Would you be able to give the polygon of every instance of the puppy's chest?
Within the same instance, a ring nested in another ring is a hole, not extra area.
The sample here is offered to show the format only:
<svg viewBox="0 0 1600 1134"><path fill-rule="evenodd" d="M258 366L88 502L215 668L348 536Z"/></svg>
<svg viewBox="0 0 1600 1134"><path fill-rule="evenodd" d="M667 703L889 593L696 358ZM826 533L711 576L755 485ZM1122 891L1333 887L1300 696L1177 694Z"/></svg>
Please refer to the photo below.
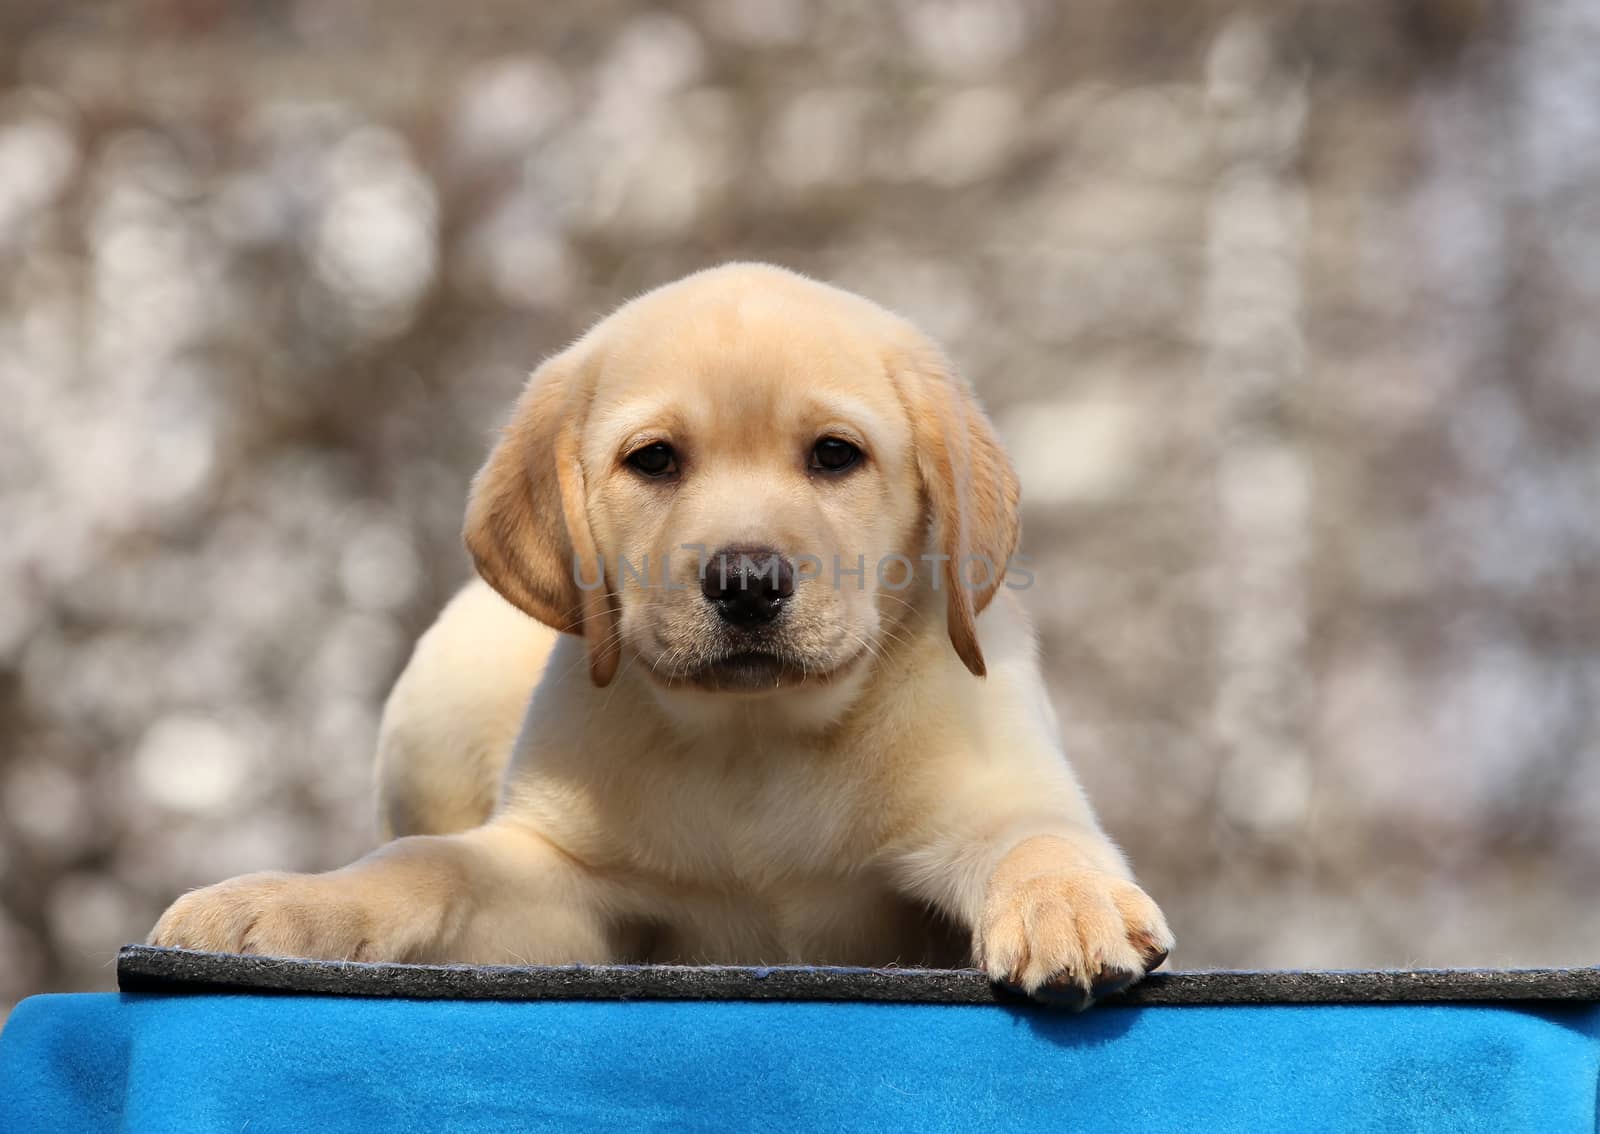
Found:
<svg viewBox="0 0 1600 1134"><path fill-rule="evenodd" d="M768 753L740 761L682 759L635 783L611 787L594 803L610 857L619 858L630 868L670 884L758 890L790 880L811 879L823 881L861 872L877 852L881 811L869 787L836 764L810 758L811 754Z"/></svg>
<svg viewBox="0 0 1600 1134"><path fill-rule="evenodd" d="M870 795L849 784L787 768L757 778L736 775L714 781L678 780L639 812L627 852L638 890L658 935L649 959L751 964L805 961L846 964L912 963L924 957L928 944L917 914L893 893L875 863L880 839Z"/></svg>

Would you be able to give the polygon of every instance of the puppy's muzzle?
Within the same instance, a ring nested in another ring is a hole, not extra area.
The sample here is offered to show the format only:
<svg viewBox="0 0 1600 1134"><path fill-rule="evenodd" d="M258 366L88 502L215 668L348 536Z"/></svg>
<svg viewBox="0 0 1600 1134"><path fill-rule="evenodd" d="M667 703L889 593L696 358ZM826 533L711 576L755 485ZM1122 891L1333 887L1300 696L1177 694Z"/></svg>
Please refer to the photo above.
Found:
<svg viewBox="0 0 1600 1134"><path fill-rule="evenodd" d="M789 561L774 549L762 547L724 549L710 556L702 577L702 594L726 623L743 628L763 626L776 620L786 608L795 591L795 572Z"/></svg>

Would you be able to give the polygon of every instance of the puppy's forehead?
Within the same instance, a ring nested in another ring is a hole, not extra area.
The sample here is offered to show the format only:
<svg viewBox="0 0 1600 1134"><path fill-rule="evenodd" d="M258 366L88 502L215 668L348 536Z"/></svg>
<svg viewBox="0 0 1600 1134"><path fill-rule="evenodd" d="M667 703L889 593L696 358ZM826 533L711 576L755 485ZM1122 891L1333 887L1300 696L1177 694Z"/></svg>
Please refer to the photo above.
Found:
<svg viewBox="0 0 1600 1134"><path fill-rule="evenodd" d="M619 312L599 329L596 409L607 418L635 416L629 411L676 415L686 426L724 436L748 435L761 427L790 428L802 419L836 417L868 428L900 419L900 403L888 370L890 347L886 312L879 318L865 301L815 285L821 294L760 287L709 287L678 294L654 294Z"/></svg>

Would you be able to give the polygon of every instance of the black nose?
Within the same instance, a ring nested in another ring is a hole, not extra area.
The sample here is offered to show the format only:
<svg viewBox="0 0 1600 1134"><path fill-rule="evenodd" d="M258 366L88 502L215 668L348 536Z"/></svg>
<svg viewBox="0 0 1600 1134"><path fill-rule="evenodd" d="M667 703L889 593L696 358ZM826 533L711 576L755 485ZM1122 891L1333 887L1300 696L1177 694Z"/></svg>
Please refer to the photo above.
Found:
<svg viewBox="0 0 1600 1134"><path fill-rule="evenodd" d="M789 561L772 548L725 548L709 557L702 579L702 593L707 600L714 603L720 616L726 621L739 625L750 626L771 622L779 613L796 588L794 571Z"/></svg>

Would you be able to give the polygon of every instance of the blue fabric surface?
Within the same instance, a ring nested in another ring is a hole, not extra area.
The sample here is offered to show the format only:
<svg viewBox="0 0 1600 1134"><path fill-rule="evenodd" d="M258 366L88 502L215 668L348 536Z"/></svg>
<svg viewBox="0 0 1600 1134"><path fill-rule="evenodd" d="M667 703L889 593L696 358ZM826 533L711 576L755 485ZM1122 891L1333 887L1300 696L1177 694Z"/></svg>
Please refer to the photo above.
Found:
<svg viewBox="0 0 1600 1134"><path fill-rule="evenodd" d="M491 1002L368 1000L302 996L42 995L19 1004L0 1037L0 1132L182 1131L767 1130L1249 1131L1596 1131L1596 1086L1600 1076L1600 1006L1411 1005L1101 1009L1080 1015L998 1006L688 1002Z"/></svg>

